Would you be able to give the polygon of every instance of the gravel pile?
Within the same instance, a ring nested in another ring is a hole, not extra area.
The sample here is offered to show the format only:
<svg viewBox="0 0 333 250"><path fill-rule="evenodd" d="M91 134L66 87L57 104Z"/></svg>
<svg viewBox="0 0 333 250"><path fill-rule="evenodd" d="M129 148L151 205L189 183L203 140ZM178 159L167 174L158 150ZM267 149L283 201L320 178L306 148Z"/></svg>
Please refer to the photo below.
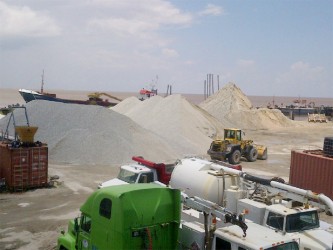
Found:
<svg viewBox="0 0 333 250"><path fill-rule="evenodd" d="M111 109L127 116L140 125L150 131L158 135L169 145L181 155L205 155L209 147L213 137L218 133L223 130L223 125L213 117L205 111L187 101L184 97L178 94L165 97L155 96L139 103L136 98L128 98L123 101Z"/></svg>
<svg viewBox="0 0 333 250"><path fill-rule="evenodd" d="M292 120L288 119L280 110L274 109L261 108L257 109L252 106L251 102L243 92L233 83L229 83L213 95L208 98L198 106L205 110L220 121L221 123L230 127L234 127L244 129L263 129L283 127L294 126L295 124Z"/></svg>
<svg viewBox="0 0 333 250"><path fill-rule="evenodd" d="M120 164L129 161L133 155L141 155L150 160L159 161L174 159L179 158L179 154L173 149L173 145L169 145L157 135L143 128L129 118L114 111L103 107L60 103L45 101L33 101L26 104L30 126L39 126L34 140L49 144L49 160L58 163L81 164ZM16 125L26 125L26 121L24 113L22 109L16 109L14 114ZM8 123L8 116L0 120L0 129L5 130ZM14 126L10 122L10 135L14 135Z"/></svg>
<svg viewBox="0 0 333 250"><path fill-rule="evenodd" d="M98 106L68 104L45 101L37 101L29 102L26 106L31 126L39 126L34 140L49 144L49 160L58 163L81 164L91 165L96 164L122 164L127 162L135 155L140 155L150 160L158 162L175 160L190 155L205 155L213 138L217 136L223 136L223 128L232 127L244 129L263 129L287 126L292 126L294 123L277 110L253 108L250 101L235 84L230 83L202 103L198 106L192 104L179 94L164 97L156 96L144 101L139 101L135 96L126 99L110 109ZM16 109L14 113L16 125L26 125L24 109ZM0 129L5 130L8 123L8 116L0 120ZM12 123L10 127L10 135L14 135L14 127Z"/></svg>

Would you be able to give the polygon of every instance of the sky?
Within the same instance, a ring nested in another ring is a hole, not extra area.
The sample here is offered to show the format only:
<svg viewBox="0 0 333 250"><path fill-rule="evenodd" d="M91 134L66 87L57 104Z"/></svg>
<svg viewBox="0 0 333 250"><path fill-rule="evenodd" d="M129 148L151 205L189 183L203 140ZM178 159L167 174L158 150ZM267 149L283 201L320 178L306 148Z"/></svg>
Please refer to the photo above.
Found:
<svg viewBox="0 0 333 250"><path fill-rule="evenodd" d="M142 88L156 87L161 94L167 92L167 86L171 84L173 93L203 94L205 81L208 74L213 74L214 91L230 82L235 83L246 95L270 96L333 97L333 0L210 0L62 0L0 0L0 88L20 88L40 90L44 70L44 90L55 89L113 92L137 92Z"/></svg>

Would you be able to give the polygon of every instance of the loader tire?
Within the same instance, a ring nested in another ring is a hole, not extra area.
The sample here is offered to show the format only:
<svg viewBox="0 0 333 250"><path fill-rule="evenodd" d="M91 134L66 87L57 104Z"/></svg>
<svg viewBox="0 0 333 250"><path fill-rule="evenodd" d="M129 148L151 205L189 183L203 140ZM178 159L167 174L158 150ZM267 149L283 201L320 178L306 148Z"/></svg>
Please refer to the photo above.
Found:
<svg viewBox="0 0 333 250"><path fill-rule="evenodd" d="M219 158L210 156L211 158L211 160L219 160Z"/></svg>
<svg viewBox="0 0 333 250"><path fill-rule="evenodd" d="M231 155L228 158L229 163L232 164L238 164L240 163L241 155L240 151L238 150L234 150L236 151L233 151Z"/></svg>
<svg viewBox="0 0 333 250"><path fill-rule="evenodd" d="M268 157L267 148L266 148L263 153L261 157L259 158L262 160L267 160Z"/></svg>
<svg viewBox="0 0 333 250"><path fill-rule="evenodd" d="M256 161L258 156L258 152L256 148L254 147L252 147L249 151L247 155L246 154L246 158L249 162L253 162Z"/></svg>

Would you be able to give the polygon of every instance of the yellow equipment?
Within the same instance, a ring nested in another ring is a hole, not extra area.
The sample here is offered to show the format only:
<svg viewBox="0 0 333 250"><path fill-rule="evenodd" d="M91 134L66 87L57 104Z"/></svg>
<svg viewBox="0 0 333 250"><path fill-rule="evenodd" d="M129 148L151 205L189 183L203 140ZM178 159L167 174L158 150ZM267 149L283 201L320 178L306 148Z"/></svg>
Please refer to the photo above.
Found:
<svg viewBox="0 0 333 250"><path fill-rule="evenodd" d="M267 147L262 145L257 145L253 143L253 140L242 140L242 132L240 129L236 129L230 128L232 129L224 129L224 140L220 139L216 139L211 143L210 148L207 152L210 156L212 160L220 160L224 161L227 160L231 164L240 164L241 157L245 157L249 162L253 162L258 159L267 160Z"/></svg>
<svg viewBox="0 0 333 250"><path fill-rule="evenodd" d="M101 95L102 97L103 95L109 97L118 101L122 101L122 99L116 97L103 92L96 92L88 94L89 100L97 100L101 99Z"/></svg>

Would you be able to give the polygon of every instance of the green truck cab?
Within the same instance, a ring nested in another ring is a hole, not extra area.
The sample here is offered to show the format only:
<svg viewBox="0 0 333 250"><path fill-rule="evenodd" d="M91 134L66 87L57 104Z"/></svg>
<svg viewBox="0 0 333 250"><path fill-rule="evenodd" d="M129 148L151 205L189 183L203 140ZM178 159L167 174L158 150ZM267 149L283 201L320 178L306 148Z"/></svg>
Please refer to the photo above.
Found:
<svg viewBox="0 0 333 250"><path fill-rule="evenodd" d="M175 249L177 244L178 231L180 224L181 199L179 190L166 188L157 185L149 184L134 184L132 185L121 185L100 189L93 193L80 208L81 216L70 221L68 225L68 233L62 232L62 234L58 239L57 250L75 250L80 249L84 250L123 249Z"/></svg>

